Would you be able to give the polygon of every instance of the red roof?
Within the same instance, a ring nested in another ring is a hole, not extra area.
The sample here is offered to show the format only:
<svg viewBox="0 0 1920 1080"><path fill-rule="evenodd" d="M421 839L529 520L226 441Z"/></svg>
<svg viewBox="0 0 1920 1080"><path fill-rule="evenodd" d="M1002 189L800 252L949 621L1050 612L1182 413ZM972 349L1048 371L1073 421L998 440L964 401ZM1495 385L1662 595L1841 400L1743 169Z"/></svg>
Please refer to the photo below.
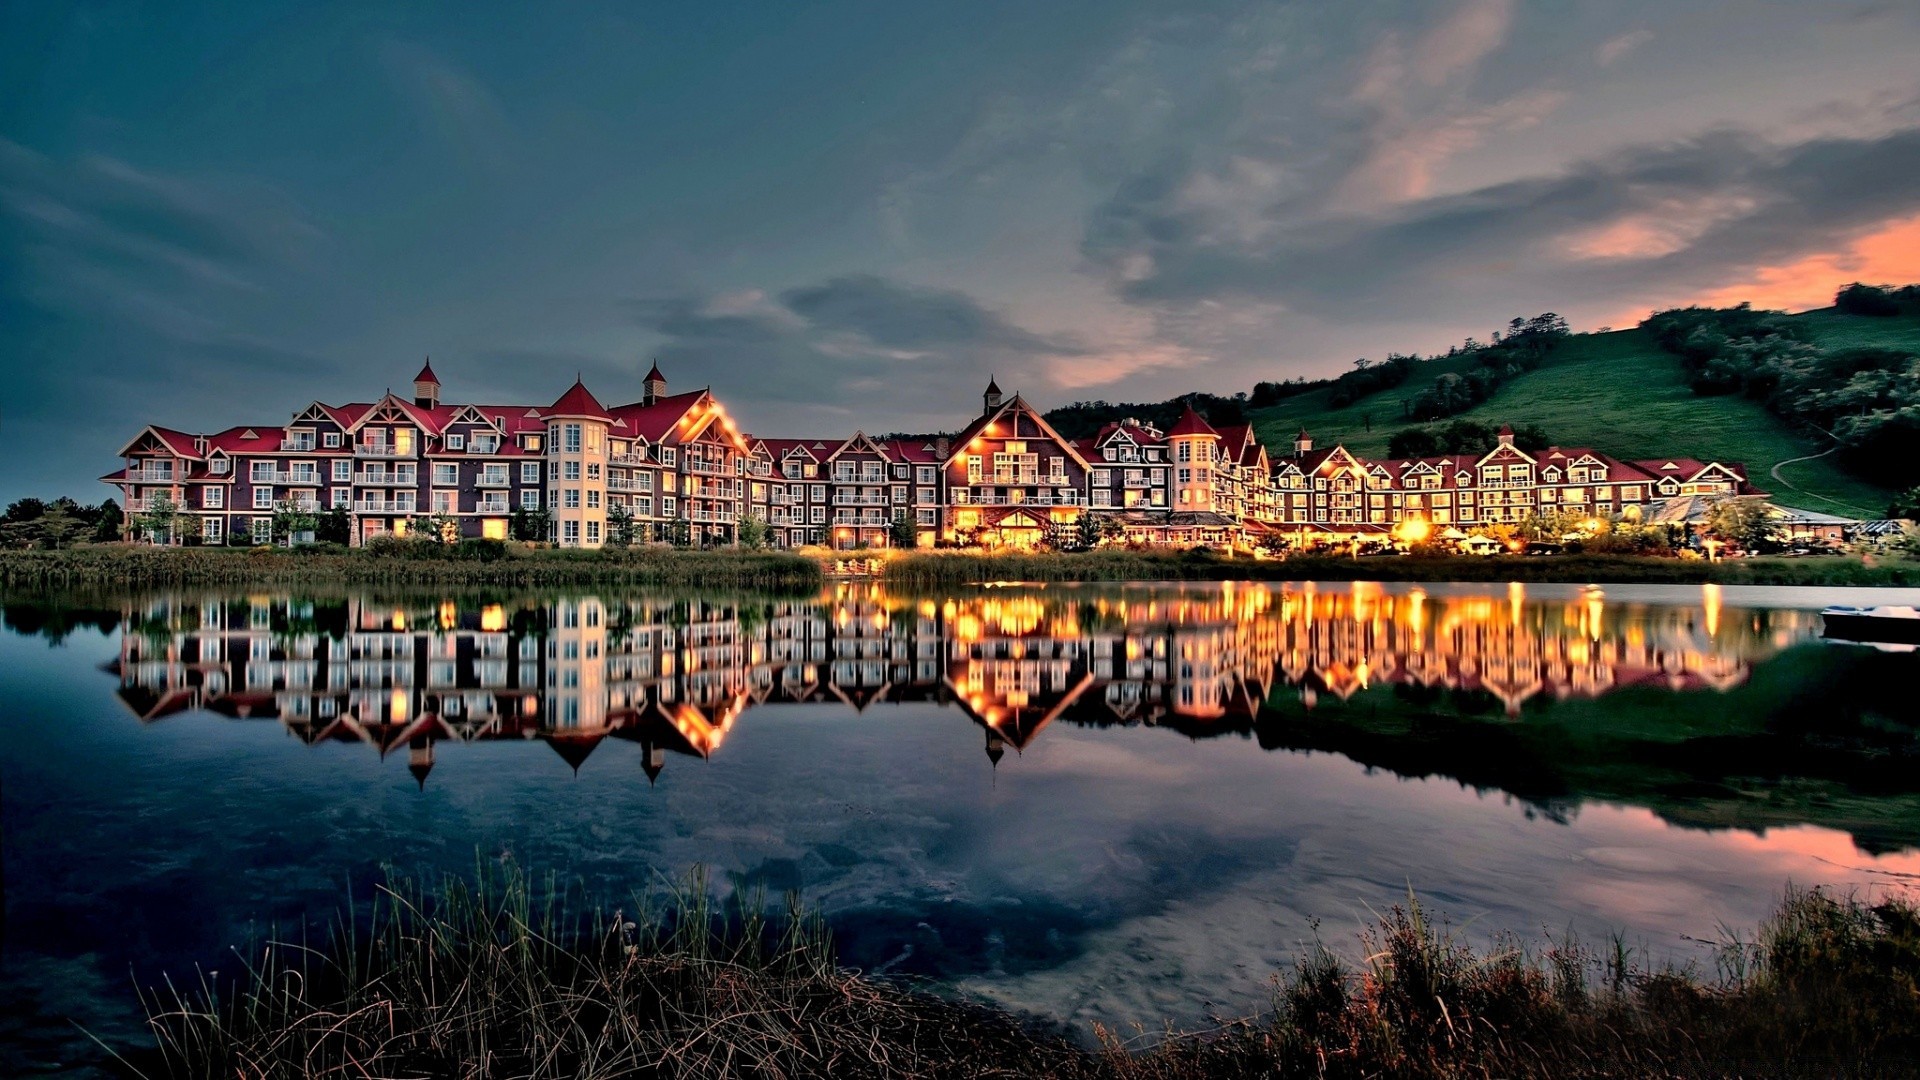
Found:
<svg viewBox="0 0 1920 1080"><path fill-rule="evenodd" d="M416 376L414 381L417 383L426 382L439 385L439 381L432 369L429 360Z"/></svg>
<svg viewBox="0 0 1920 1080"><path fill-rule="evenodd" d="M627 437L642 438L651 443L658 443L669 436L691 410L709 395L705 389L657 398L651 405L640 402L619 406L613 410L612 417L616 423L616 433Z"/></svg>
<svg viewBox="0 0 1920 1080"><path fill-rule="evenodd" d="M550 416L579 417L607 420L613 419L609 413L584 385L582 381L577 378L572 387L544 412Z"/></svg>
<svg viewBox="0 0 1920 1080"><path fill-rule="evenodd" d="M653 381L666 382L665 377L661 372L656 361L652 365L649 371L643 381L649 382Z"/></svg>
<svg viewBox="0 0 1920 1080"><path fill-rule="evenodd" d="M1180 436L1203 435L1218 437L1219 433L1200 416L1189 402L1180 418L1166 434L1170 438Z"/></svg>

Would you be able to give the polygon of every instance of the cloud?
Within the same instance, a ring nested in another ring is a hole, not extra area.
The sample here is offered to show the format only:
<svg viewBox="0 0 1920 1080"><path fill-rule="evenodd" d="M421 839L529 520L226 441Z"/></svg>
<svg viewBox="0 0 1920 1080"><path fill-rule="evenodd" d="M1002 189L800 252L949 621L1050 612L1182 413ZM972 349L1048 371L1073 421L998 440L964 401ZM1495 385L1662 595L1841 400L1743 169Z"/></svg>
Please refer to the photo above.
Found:
<svg viewBox="0 0 1920 1080"><path fill-rule="evenodd" d="M1178 187L1178 177L1146 177L1104 207L1087 239L1089 258L1108 268L1114 288L1137 304L1178 304L1241 297L1332 318L1351 319L1388 311L1401 318L1442 313L1490 288L1503 288L1514 305L1537 296L1626 295L1649 295L1726 282L1749 267L1783 262L1823 250L1920 209L1920 190L1910 180L1920 168L1920 127L1871 138L1826 138L1782 146L1741 131L1724 130L1670 143L1624 147L1551 173L1413 201L1376 215L1295 216L1277 210L1258 243L1219 242L1165 193Z"/></svg>
<svg viewBox="0 0 1920 1080"><path fill-rule="evenodd" d="M1189 357L1173 346L1124 338L1096 345L1074 336L1044 333L1021 326L962 291L912 285L869 274L853 274L788 289L773 297L754 290L707 297L684 295L643 299L634 305L639 324L662 338L656 354L673 385L719 385L766 434L811 434L889 416L900 427L952 428L965 420L967 407L991 376L1009 390L1039 395L1099 385L1142 368L1178 364Z"/></svg>
<svg viewBox="0 0 1920 1080"><path fill-rule="evenodd" d="M1621 34L1605 41L1598 46L1594 55L1596 64L1601 67L1609 67L1621 60L1633 51L1653 39L1653 33L1643 28Z"/></svg>

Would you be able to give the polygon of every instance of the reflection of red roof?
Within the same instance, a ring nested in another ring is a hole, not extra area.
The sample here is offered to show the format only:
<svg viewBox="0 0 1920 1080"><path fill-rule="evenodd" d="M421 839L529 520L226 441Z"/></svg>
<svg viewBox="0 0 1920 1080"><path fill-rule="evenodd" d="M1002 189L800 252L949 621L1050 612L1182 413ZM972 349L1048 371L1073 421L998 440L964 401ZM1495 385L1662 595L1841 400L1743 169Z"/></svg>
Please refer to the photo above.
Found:
<svg viewBox="0 0 1920 1080"><path fill-rule="evenodd" d="M1207 423L1189 403L1185 408L1180 418L1167 433L1168 437L1203 435L1218 437L1220 433Z"/></svg>
<svg viewBox="0 0 1920 1080"><path fill-rule="evenodd" d="M573 386L544 412L549 416L580 417L607 420L613 419L609 413L584 385L578 378Z"/></svg>

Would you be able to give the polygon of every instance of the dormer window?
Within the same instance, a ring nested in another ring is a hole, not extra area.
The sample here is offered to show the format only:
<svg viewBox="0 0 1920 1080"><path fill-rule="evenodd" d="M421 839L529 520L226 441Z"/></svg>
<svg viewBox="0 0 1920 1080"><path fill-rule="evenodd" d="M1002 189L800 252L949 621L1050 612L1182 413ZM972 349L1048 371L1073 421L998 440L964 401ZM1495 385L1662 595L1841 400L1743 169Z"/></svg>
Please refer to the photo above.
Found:
<svg viewBox="0 0 1920 1080"><path fill-rule="evenodd" d="M453 451L461 451L465 449L466 440L464 435L460 434L449 434L446 438L446 445L448 450Z"/></svg>

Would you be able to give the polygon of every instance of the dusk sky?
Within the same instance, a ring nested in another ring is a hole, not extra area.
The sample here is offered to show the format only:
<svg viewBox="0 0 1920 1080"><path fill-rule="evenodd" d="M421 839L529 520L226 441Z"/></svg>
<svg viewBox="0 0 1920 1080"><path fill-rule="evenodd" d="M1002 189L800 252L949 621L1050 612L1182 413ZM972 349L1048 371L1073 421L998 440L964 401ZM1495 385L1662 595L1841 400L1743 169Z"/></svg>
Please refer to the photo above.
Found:
<svg viewBox="0 0 1920 1080"><path fill-rule="evenodd" d="M1441 0L1435 3L893 2L325 6L251 1L241 4L8 4L0 18L0 404L0 499L67 493L98 502L119 447L148 421L194 431L285 420L311 400L366 400L408 381L429 354L451 401L551 403L579 371L605 401L633 400L654 357L677 391L711 384L748 431L775 436L950 429L965 423L990 372L1043 407L1087 397L1140 400L1338 371L1358 357L1435 350L1519 316L1554 309L1580 329L1634 323L1651 308L1696 300L1821 307L1841 283L1920 280L1920 3Z"/></svg>

